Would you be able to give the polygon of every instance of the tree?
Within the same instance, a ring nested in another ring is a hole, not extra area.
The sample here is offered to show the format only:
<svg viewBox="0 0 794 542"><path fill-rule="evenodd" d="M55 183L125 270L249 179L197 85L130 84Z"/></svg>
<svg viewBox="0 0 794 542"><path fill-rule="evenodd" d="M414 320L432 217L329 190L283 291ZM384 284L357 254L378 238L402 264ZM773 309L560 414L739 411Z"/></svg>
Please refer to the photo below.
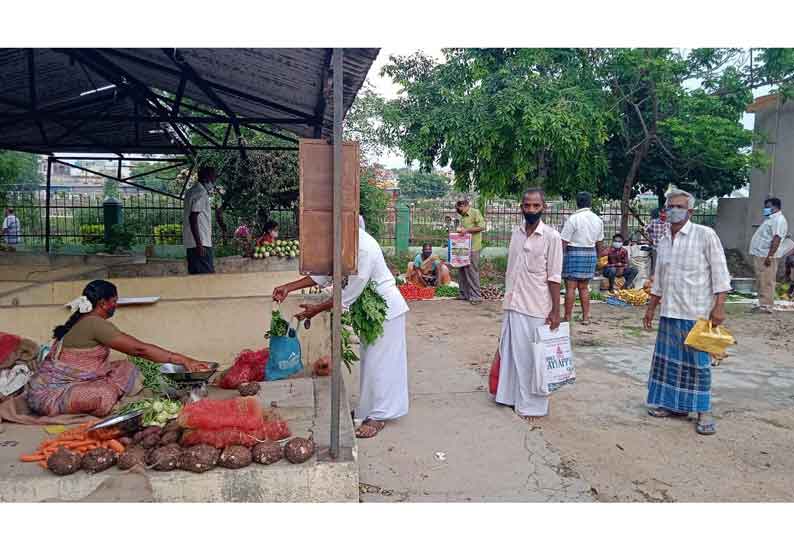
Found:
<svg viewBox="0 0 794 542"><path fill-rule="evenodd" d="M444 49L445 62L440 64L419 53L409 56L393 56L383 71L404 88L402 95L384 105L382 138L385 142L401 149L407 160L418 160L424 170L430 171L434 165L449 166L455 171L457 188L464 191L475 188L485 195L515 195L530 184L539 184L554 192L564 192L580 188L596 189L597 179L606 173L607 163L603 144L606 140L609 115L605 105L606 96L596 77L586 52L572 49Z"/></svg>
<svg viewBox="0 0 794 542"><path fill-rule="evenodd" d="M435 173L429 173L421 171L413 171L409 170L399 174L398 178L400 191L401 196L411 199L429 198L428 199L440 198L446 195L449 191L449 182L447 178L442 175Z"/></svg>
<svg viewBox="0 0 794 542"><path fill-rule="evenodd" d="M380 126L385 100L374 89L370 81L365 81L344 119L343 134L344 140L351 140L359 142L363 161L368 162L381 156L386 149L380 135Z"/></svg>
<svg viewBox="0 0 794 542"><path fill-rule="evenodd" d="M378 164L363 166L360 176L360 213L365 221L367 231L374 237L378 238L382 231L386 211L389 201L385 193L377 185L379 171L382 171Z"/></svg>
<svg viewBox="0 0 794 542"><path fill-rule="evenodd" d="M4 193L12 189L34 189L38 187L41 181L38 166L39 159L38 155L20 152L0 150L0 193Z"/></svg>

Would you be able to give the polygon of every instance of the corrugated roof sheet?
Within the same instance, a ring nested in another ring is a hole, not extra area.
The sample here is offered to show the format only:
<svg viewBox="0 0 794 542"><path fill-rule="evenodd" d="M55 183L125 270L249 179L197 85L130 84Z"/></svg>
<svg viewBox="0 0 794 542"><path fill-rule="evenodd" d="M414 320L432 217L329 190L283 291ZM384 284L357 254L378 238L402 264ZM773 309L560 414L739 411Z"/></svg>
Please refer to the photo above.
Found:
<svg viewBox="0 0 794 542"><path fill-rule="evenodd" d="M167 92L172 97L177 94L185 70L182 59L201 80L188 79L183 90L184 96L206 109L221 110L219 100L238 117L282 119L271 126L304 137L314 137L317 112L323 111L322 134L327 137L333 130L333 100L322 110L323 81L329 78L330 49L187 49L167 49L0 49L0 147L6 148L24 143L30 150L60 152L121 150L125 152L143 152L150 146L170 147L175 153L181 150L166 123L140 122L137 135L135 124L128 119L136 116L135 103L138 117L155 114L134 87L137 82L158 93ZM344 49L344 107L349 109L378 53L378 49ZM30 65L34 66L36 107L40 114L37 121L31 114ZM116 83L116 90L84 94ZM93 117L104 114L104 120L81 121L87 115ZM209 85L212 96L204 91ZM167 133L149 133L163 129ZM42 128L48 139L43 141Z"/></svg>

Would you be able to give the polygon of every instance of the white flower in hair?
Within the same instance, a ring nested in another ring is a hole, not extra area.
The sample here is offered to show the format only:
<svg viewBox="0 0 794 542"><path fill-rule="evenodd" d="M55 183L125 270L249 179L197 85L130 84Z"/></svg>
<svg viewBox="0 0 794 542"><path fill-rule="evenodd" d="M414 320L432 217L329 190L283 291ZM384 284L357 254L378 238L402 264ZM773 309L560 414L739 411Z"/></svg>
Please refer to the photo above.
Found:
<svg viewBox="0 0 794 542"><path fill-rule="evenodd" d="M65 306L70 308L73 311L78 311L82 314L90 313L93 309L93 306L90 300L86 296L82 296L73 300L65 305Z"/></svg>

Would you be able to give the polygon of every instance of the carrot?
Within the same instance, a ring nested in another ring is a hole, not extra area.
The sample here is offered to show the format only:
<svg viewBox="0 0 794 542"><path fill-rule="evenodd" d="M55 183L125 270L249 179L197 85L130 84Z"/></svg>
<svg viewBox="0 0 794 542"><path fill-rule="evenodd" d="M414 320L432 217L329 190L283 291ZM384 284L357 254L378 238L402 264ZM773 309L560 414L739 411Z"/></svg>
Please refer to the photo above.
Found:
<svg viewBox="0 0 794 542"><path fill-rule="evenodd" d="M120 454L125 452L125 447L121 443L114 439L111 439L104 442L110 449Z"/></svg>
<svg viewBox="0 0 794 542"><path fill-rule="evenodd" d="M40 453L34 453L36 454L23 455L20 457L20 461L25 462L37 462L42 460L46 458L45 457L44 454Z"/></svg>

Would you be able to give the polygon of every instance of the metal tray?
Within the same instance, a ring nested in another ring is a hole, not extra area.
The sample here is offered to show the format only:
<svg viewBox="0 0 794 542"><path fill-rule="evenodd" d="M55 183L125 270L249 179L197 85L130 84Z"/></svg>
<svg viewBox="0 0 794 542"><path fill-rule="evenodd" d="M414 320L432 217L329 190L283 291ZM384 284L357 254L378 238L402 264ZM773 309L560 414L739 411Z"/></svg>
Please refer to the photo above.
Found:
<svg viewBox="0 0 794 542"><path fill-rule="evenodd" d="M143 410L136 410L123 414L118 414L104 419L90 428L88 431L118 426L118 428L126 432L134 432L140 429L142 425Z"/></svg>
<svg viewBox="0 0 794 542"><path fill-rule="evenodd" d="M166 363L160 365L160 372L176 382L206 382L217 372L219 365L218 363L209 363L210 367L207 371L195 372L186 372L184 367L181 365Z"/></svg>

